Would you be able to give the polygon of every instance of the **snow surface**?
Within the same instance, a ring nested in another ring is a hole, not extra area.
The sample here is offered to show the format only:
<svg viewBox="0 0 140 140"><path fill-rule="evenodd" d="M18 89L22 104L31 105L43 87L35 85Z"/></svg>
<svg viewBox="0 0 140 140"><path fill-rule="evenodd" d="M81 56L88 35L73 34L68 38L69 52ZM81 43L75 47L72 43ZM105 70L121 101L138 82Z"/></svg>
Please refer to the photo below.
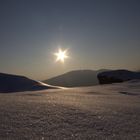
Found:
<svg viewBox="0 0 140 140"><path fill-rule="evenodd" d="M24 76L15 75L3 73L0 73L0 93L20 92L23 91L21 92L27 91L31 91L40 90L54 88L59 88L59 87L48 85L39 81L36 81L28 78Z"/></svg>
<svg viewBox="0 0 140 140"><path fill-rule="evenodd" d="M107 140L140 140L140 80L134 80L132 81L116 84L104 85L100 85L92 87L59 89L53 89L41 91L24 92L8 94L0 94L0 140L29 140L65 140Z"/></svg>

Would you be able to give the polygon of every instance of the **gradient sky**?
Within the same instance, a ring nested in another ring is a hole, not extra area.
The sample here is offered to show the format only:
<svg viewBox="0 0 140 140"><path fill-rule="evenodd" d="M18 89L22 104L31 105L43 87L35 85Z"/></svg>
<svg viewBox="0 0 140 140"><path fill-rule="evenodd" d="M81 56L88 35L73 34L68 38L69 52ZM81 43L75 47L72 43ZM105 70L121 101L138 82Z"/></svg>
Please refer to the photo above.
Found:
<svg viewBox="0 0 140 140"><path fill-rule="evenodd" d="M104 68L109 69L116 69L123 68L132 70L136 70L140 69L140 0L0 0L0 72L19 74L28 76L34 79L46 79L71 70L80 69L100 69ZM66 60L64 64L55 62L55 58L53 53L57 51L59 45L63 48L68 48L68 54L70 58Z"/></svg>

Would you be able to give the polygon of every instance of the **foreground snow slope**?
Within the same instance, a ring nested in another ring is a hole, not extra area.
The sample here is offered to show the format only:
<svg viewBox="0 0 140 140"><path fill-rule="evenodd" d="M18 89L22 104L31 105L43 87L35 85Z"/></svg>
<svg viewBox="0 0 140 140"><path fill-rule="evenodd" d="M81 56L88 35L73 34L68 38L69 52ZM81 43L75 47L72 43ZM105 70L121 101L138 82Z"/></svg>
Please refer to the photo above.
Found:
<svg viewBox="0 0 140 140"><path fill-rule="evenodd" d="M18 93L8 94L0 94L0 139L8 140L17 140L21 139L26 140L28 139L35 140L49 139L54 140L61 140L65 139L72 140L87 140L106 140L140 140L140 81L136 80L118 84L98 86L83 88L74 88L62 90L63 89L52 89L43 91L29 92Z"/></svg>

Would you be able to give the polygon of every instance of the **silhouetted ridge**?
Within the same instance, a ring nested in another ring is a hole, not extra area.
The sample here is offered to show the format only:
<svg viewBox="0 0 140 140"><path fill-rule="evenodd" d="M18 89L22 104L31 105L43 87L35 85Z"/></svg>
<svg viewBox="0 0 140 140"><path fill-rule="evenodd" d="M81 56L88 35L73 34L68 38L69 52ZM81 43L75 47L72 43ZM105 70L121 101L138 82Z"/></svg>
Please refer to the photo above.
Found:
<svg viewBox="0 0 140 140"><path fill-rule="evenodd" d="M55 77L44 81L46 83L57 86L71 87L86 86L91 86L99 84L97 77L97 75L100 71L101 72L106 70L96 70L98 71L90 70L74 70L76 71L71 71L61 75Z"/></svg>

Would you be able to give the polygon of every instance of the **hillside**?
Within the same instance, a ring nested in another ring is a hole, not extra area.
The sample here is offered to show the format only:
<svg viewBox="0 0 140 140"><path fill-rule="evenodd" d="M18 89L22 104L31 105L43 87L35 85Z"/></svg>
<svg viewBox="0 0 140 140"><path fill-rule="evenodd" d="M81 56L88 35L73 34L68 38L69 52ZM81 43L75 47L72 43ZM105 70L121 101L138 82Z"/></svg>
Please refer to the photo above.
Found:
<svg viewBox="0 0 140 140"><path fill-rule="evenodd" d="M16 92L26 91L33 90L39 90L51 88L55 88L55 87L48 85L38 81L35 81L26 77L22 76L8 74L2 73L0 73L0 93Z"/></svg>
<svg viewBox="0 0 140 140"><path fill-rule="evenodd" d="M53 85L58 86L71 87L86 86L91 86L99 84L97 77L97 74L104 71L107 71L103 69L101 70L96 70L98 71L92 70L79 70L71 71L66 73L52 78L44 81L43 82Z"/></svg>

